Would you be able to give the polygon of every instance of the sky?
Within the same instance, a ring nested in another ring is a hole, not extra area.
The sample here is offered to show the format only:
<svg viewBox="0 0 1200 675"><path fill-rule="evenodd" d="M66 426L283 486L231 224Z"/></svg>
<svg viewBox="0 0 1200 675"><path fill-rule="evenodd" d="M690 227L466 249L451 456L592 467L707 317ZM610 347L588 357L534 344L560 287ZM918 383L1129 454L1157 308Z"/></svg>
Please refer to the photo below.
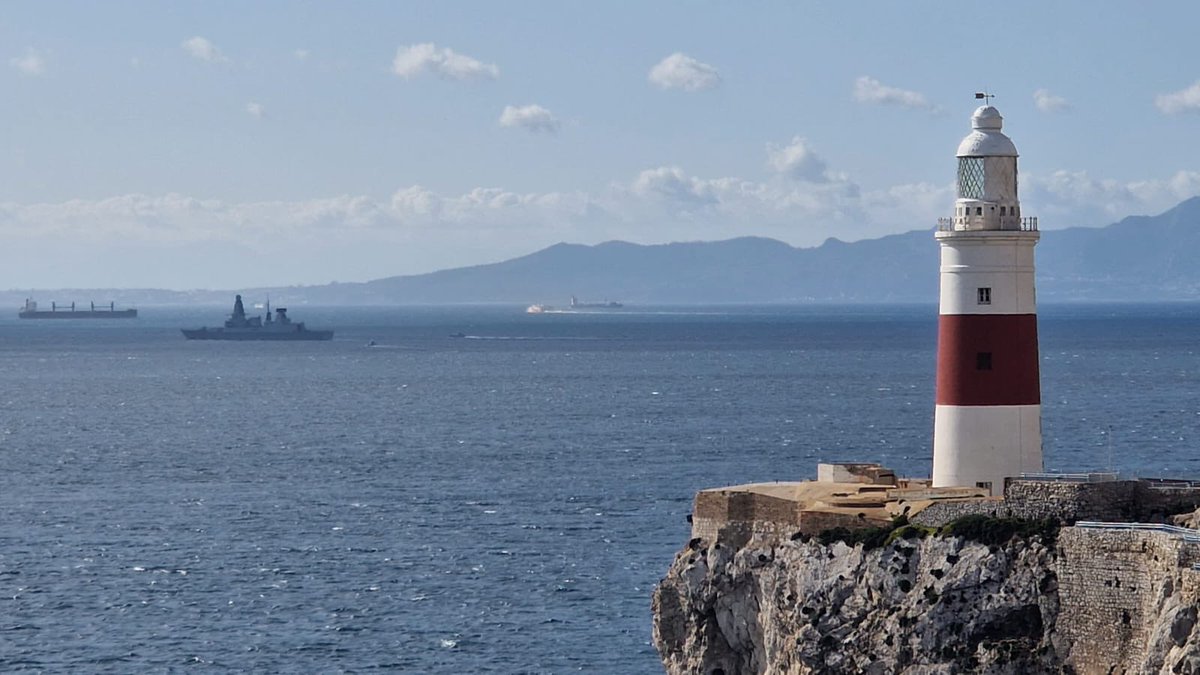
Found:
<svg viewBox="0 0 1200 675"><path fill-rule="evenodd" d="M929 228L953 210L954 152L978 103L973 92L989 90L1018 149L1023 213L1038 216L1041 230L1106 225L1126 216L1159 213L1200 191L1200 40L1200 3L982 2L382 2L76 2L11 0L0 12L0 288L230 288L357 281L505 260L561 241L590 244L616 239L646 244L765 236L803 247Z"/></svg>

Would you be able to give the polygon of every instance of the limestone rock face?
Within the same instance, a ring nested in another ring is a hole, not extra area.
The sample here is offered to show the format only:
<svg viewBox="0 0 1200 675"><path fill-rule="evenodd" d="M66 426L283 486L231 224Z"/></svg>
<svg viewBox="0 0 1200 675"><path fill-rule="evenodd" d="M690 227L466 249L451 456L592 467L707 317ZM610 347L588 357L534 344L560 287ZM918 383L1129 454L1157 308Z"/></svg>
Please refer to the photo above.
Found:
<svg viewBox="0 0 1200 675"><path fill-rule="evenodd" d="M1200 509L1193 511L1189 511L1181 514L1175 515L1170 518L1170 522L1176 525L1186 527L1193 529L1200 529Z"/></svg>
<svg viewBox="0 0 1200 675"><path fill-rule="evenodd" d="M910 534L876 548L763 535L711 542L695 537L679 555L653 595L653 637L668 673L714 675L837 673L917 674L1062 672L1082 675L1119 673L1200 674L1200 536L1154 525L1110 524L1010 536L1005 543L988 545L960 536Z"/></svg>
<svg viewBox="0 0 1200 675"><path fill-rule="evenodd" d="M679 555L653 596L655 642L668 673L713 675L831 673L1022 673L1059 671L1062 665L1055 647L1055 627L1059 612L1054 550L1035 536L990 547L956 537L905 539L871 550L844 544L755 538L736 550L725 543L694 540ZM1166 623L1160 638L1164 648L1177 649L1181 635L1186 640L1196 619L1194 610Z"/></svg>

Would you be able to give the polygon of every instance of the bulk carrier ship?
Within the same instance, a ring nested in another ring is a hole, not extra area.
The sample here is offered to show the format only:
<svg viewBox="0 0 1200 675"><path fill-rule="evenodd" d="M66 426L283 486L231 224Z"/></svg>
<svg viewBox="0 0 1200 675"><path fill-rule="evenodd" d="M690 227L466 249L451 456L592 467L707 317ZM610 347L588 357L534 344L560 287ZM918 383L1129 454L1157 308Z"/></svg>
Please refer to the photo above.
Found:
<svg viewBox="0 0 1200 675"><path fill-rule="evenodd" d="M59 306L56 302L52 302L50 310L38 309L38 303L27 298L24 306L19 311L18 316L22 319L123 319L134 318L138 316L136 309L129 309L115 310L115 303L111 303L107 309L101 305L98 309L94 302L89 303L90 309L76 309L76 305L73 301L69 306L65 305Z"/></svg>

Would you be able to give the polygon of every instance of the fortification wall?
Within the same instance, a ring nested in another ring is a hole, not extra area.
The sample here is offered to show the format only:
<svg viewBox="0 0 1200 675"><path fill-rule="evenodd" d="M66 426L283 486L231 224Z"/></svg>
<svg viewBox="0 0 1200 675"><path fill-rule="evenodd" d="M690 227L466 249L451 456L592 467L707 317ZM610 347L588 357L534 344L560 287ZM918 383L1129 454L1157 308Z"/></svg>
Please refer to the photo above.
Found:
<svg viewBox="0 0 1200 675"><path fill-rule="evenodd" d="M1187 487L1157 487L1144 481L1073 482L1019 481L1010 482L1003 501L959 500L934 503L910 519L914 522L926 526L936 527L967 515L981 515L1030 519L1056 518L1066 523L1087 520L1113 522L1160 521L1167 515L1194 509L1200 505L1200 489Z"/></svg>
<svg viewBox="0 0 1200 675"><path fill-rule="evenodd" d="M786 538L798 533L812 535L838 527L854 528L880 524L863 520L852 510L841 512L803 510L797 502L752 492L729 490L712 490L698 493L695 499L692 517L692 537L711 542L721 541L738 548L754 536Z"/></svg>
<svg viewBox="0 0 1200 675"><path fill-rule="evenodd" d="M1011 510L1008 504L1001 500L991 499L989 500L950 500L933 503L918 513L909 517L910 522L927 527L937 527L966 516L979 515L994 517L1011 517Z"/></svg>
<svg viewBox="0 0 1200 675"><path fill-rule="evenodd" d="M1144 488L1149 497L1148 502L1153 508L1154 513L1148 514L1147 521L1157 515L1172 515L1194 510L1200 506L1200 488L1177 486L1159 486L1152 484L1144 484Z"/></svg>
<svg viewBox="0 0 1200 675"><path fill-rule="evenodd" d="M696 493L692 517L692 537L711 542L721 541L735 547L740 547L753 536L788 536L795 531L798 518L796 502L750 492L715 490Z"/></svg>
<svg viewBox="0 0 1200 675"><path fill-rule="evenodd" d="M1163 522L1167 515L1193 510L1200 506L1200 488L1177 486L1160 486L1144 481L1072 482L1030 481L1011 482L1003 498L937 500L909 518L913 523L929 527L939 527L965 516L978 515L1034 520L1054 518L1067 524L1083 521L1119 522ZM878 526L886 523L862 517L853 507L840 510L806 510L795 500L739 489L704 490L696 495L692 516L692 536L709 541L723 541L738 547L754 536L789 537L797 533L812 535L837 527L856 528Z"/></svg>
<svg viewBox="0 0 1200 675"><path fill-rule="evenodd" d="M1181 646L1189 636L1195 620L1195 609L1191 608L1191 624L1179 619L1187 616L1185 607L1171 607L1173 598L1194 597L1200 586L1200 572L1191 569L1191 565L1200 560L1200 543L1167 533L1153 531L1064 528L1059 535L1057 568L1060 609L1057 631L1067 649L1066 659L1079 673L1156 672L1172 647Z"/></svg>

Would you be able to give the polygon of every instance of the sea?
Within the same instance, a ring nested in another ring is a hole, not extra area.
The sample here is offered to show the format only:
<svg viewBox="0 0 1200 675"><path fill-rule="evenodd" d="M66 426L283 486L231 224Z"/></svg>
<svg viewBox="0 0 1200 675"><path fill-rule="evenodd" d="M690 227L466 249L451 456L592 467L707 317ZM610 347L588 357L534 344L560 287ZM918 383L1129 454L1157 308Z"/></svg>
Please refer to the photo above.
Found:
<svg viewBox="0 0 1200 675"><path fill-rule="evenodd" d="M144 308L138 320L39 321L0 316L0 672L170 672L661 673L651 638L650 593L689 536L690 501L698 489L749 482L813 478L819 461L877 461L912 476L930 472L937 314L935 305L820 306L634 307L588 313L525 314L523 306L392 308L293 307L294 319L337 330L333 342L271 343L185 341L178 328L218 324L227 307ZM1150 477L1200 477L1200 304L1116 305L1043 305L1039 320L1046 467L1063 473L1098 470Z"/></svg>

